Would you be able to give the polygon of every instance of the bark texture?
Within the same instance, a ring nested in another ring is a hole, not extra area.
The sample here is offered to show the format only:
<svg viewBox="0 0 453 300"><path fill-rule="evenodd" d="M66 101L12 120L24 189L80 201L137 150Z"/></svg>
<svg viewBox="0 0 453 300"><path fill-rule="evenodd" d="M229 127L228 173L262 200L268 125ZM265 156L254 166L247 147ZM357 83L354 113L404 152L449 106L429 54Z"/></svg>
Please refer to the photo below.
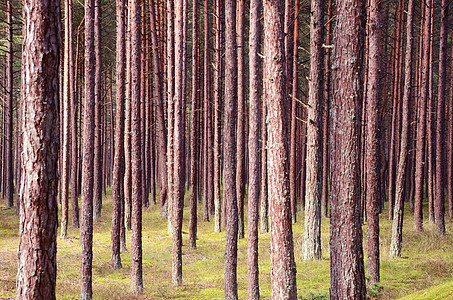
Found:
<svg viewBox="0 0 453 300"><path fill-rule="evenodd" d="M250 106L248 143L249 163L248 167L249 173L248 196L248 216L247 249L247 269L248 299L260 299L259 286L258 247L258 233L260 186L260 123L261 119L260 108L260 60L258 56L260 41L260 0L252 0L250 3L250 27L249 50L249 65L250 63L249 76L250 80L249 85L249 90L250 96L249 100Z"/></svg>
<svg viewBox="0 0 453 300"><path fill-rule="evenodd" d="M81 224L80 237L82 245L81 289L81 300L85 300L92 299L92 267L93 253L92 249L93 233L93 179L94 153L93 149L94 143L94 124L95 102L95 84L94 27L94 20L95 0L85 0L85 70L84 74L85 82L85 93L83 109L83 131L82 160L82 190L81 194L82 212L82 220Z"/></svg>
<svg viewBox="0 0 453 300"><path fill-rule="evenodd" d="M225 263L225 284L225 299L238 299L237 286L237 250L238 228L238 210L236 188L236 140L235 127L237 115L237 55L236 32L236 1L232 0L227 0L225 3L225 37L226 41L225 62L225 99L224 122L224 142L223 146L224 156L224 168L223 179L224 181L223 198L226 204L226 226Z"/></svg>
<svg viewBox="0 0 453 300"><path fill-rule="evenodd" d="M310 43L310 69L309 90L307 114L308 118L307 123L307 146L306 169L305 212L305 222L302 249L304 260L318 259L322 259L321 244L321 210L322 156L321 138L322 136L322 110L324 91L324 74L323 70L324 58L322 46L323 40L324 0L311 1Z"/></svg>
<svg viewBox="0 0 453 300"><path fill-rule="evenodd" d="M59 128L58 124L59 116L59 75L60 51L60 7L58 1L26 0L23 5L24 38L22 60L22 94L23 98L22 121L21 125L23 134L22 171L20 215L20 238L18 254L17 293L17 299L56 299L55 295L57 266L56 262L57 208L58 183L57 172L57 162L59 150Z"/></svg>
<svg viewBox="0 0 453 300"><path fill-rule="evenodd" d="M330 239L331 267L331 278L330 291L331 299L366 299L366 289L364 271L362 243L362 233L360 216L359 145L359 122L360 104L362 100L362 64L364 44L364 22L365 14L363 1L356 0L352 1L337 1L337 21L334 33L334 42L331 115L331 187L331 235Z"/></svg>
<svg viewBox="0 0 453 300"><path fill-rule="evenodd" d="M296 268L294 258L291 211L289 189L287 142L287 129L284 111L286 95L286 80L284 38L284 12L283 1L277 0L264 0L264 7L264 73L264 81L266 94L267 108L268 157L267 158L268 176L269 209L271 264L271 286L273 299L296 299L297 295L296 278Z"/></svg>
<svg viewBox="0 0 453 300"><path fill-rule="evenodd" d="M113 168L112 197L112 232L111 236L112 242L111 264L113 269L118 269L122 267L120 253L121 248L120 245L121 219L121 202L124 201L124 192L122 188L124 177L124 104L125 66L124 62L125 58L125 4L123 0L117 0L116 3L117 25L116 40L116 89L116 126L115 130L116 134L115 145L114 163Z"/></svg>

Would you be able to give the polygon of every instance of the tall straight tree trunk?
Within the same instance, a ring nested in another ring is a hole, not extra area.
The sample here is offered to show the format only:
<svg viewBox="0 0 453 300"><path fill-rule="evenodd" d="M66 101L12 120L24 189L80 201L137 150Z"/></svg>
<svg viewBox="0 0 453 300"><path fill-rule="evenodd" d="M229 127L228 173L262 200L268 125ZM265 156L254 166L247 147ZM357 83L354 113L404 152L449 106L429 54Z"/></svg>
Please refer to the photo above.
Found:
<svg viewBox="0 0 453 300"><path fill-rule="evenodd" d="M283 41L284 29L284 13L283 0L264 0L264 57L264 80L268 112L267 116L268 128L268 155L267 160L269 179L268 191L270 200L269 206L271 265L271 286L273 299L296 299L297 295L296 278L296 268L294 258L293 240L289 188L287 150L287 129L284 111L286 95L286 83L285 50Z"/></svg>
<svg viewBox="0 0 453 300"><path fill-rule="evenodd" d="M325 57L324 70L325 74L324 89L323 116L322 125L323 125L322 148L323 153L322 156L322 180L321 203L321 213L322 217L328 217L328 207L329 161L329 138L330 134L329 129L330 92L331 76L331 55L332 49L328 46L325 50ZM327 11L327 18L326 29L325 44L330 46L332 42L333 4L333 0L328 0Z"/></svg>
<svg viewBox="0 0 453 300"><path fill-rule="evenodd" d="M94 143L94 125L95 103L95 58L94 51L95 49L94 32L95 0L85 0L85 73L84 71L85 85L84 90L85 92L83 110L83 133L82 180L82 192L81 196L82 210L82 220L80 234L82 246L81 288L81 300L87 300L92 299L92 265L93 253L92 249L93 245L93 193L94 153L93 149Z"/></svg>
<svg viewBox="0 0 453 300"><path fill-rule="evenodd" d="M379 174L379 151L378 146L380 141L378 138L379 120L378 116L381 96L380 88L381 68L381 49L380 40L381 22L380 18L381 0L370 0L368 25L369 43L367 87L366 88L367 93L366 104L367 111L366 116L365 151L366 173L366 205L367 235L368 239L367 246L367 273L370 277L371 284L380 282L379 232L380 192L379 185L381 184Z"/></svg>
<svg viewBox="0 0 453 300"><path fill-rule="evenodd" d="M60 25L61 19L59 1L35 0L25 0L23 4L23 15L24 29L22 63L22 134L24 142L22 156L22 169L23 173L21 185L20 224L20 239L18 253L18 270L16 286L16 299L55 299L57 266L56 259L57 254L56 241L58 221L57 222L58 169L57 162L59 150L59 128L58 124L60 44Z"/></svg>
<svg viewBox="0 0 453 300"><path fill-rule="evenodd" d="M124 225L126 230L131 230L131 224L132 218L131 214L132 204L131 200L132 196L131 167L131 51L129 50L131 47L130 39L131 17L130 5L127 5L126 12L126 76L125 99L125 121L124 144L125 153L124 180Z"/></svg>
<svg viewBox="0 0 453 300"><path fill-rule="evenodd" d="M236 155L237 167L236 171L237 173L236 180L238 207L238 238L244 238L244 208L245 186L245 117L246 119L245 110L245 91L244 87L245 83L244 42L244 0L239 0L237 3L237 39L238 57L237 64L238 80L237 84L238 88L238 115L236 128L237 134L237 148Z"/></svg>
<svg viewBox="0 0 453 300"><path fill-rule="evenodd" d="M64 23L65 29L64 47L63 80L63 115L60 116L63 130L62 149L62 155L61 168L62 172L61 177L61 206L62 210L61 231L60 237L66 239L68 222L68 195L69 181L70 135L70 122L69 118L70 114L70 105L72 101L72 89L73 81L71 81L72 63L72 7L72 0L65 0L64 4L65 10L65 19Z"/></svg>
<svg viewBox="0 0 453 300"><path fill-rule="evenodd" d="M396 145L397 136L399 132L397 127L398 119L399 82L400 78L400 68L399 63L401 55L400 50L401 49L400 44L402 37L401 33L402 29L403 17L402 12L404 8L403 5L403 0L400 0L395 6L395 17L398 11L398 15L396 18L395 23L397 27L394 28L395 33L394 35L395 39L394 44L394 66L392 94L393 98L392 120L391 125L391 132L389 156L388 179L388 216L389 220L392 220L394 207L394 196L395 190L394 186L395 180L395 166L398 161L397 156Z"/></svg>
<svg viewBox="0 0 453 300"><path fill-rule="evenodd" d="M159 46L156 28L156 13L154 0L149 0L151 36L153 63L154 87L154 93L156 101L157 115L156 117L157 121L158 154L158 169L160 192L159 196L160 198L160 214L162 218L166 216L165 206L166 208L168 194L167 173L166 153L167 147L167 132L165 123L164 110L163 87L163 74L159 54Z"/></svg>
<svg viewBox="0 0 453 300"><path fill-rule="evenodd" d="M14 99L13 90L13 41L12 8L12 0L7 0L7 12L8 34L7 42L6 63L7 85L6 114L5 118L6 128L6 154L5 159L6 167L5 188L6 206L11 209L14 205L13 195L14 191L14 184L13 180L14 176L13 159L13 97Z"/></svg>
<svg viewBox="0 0 453 300"><path fill-rule="evenodd" d="M429 64L430 48L429 44L430 28L430 8L433 3L432 0L427 0L426 4L424 20L425 20L423 27L423 34L425 38L425 42L423 46L423 57L421 69L421 88L418 110L417 135L416 139L415 180L415 194L414 226L416 231L423 231L423 215L422 211L423 197L424 169L425 151L426 116L428 92L429 68Z"/></svg>
<svg viewBox="0 0 453 300"><path fill-rule="evenodd" d="M220 192L221 178L221 121L222 70L222 57L221 50L223 30L223 8L220 0L216 0L215 5L216 13L215 11L216 18L215 49L214 64L215 64L213 80L214 114L214 122L213 126L214 134L214 143L213 147L214 155L214 207L215 211L214 218L214 232L221 232L221 196Z"/></svg>
<svg viewBox="0 0 453 300"><path fill-rule="evenodd" d="M290 147L290 161L289 165L290 169L289 173L290 183L291 211L293 224L297 221L296 217L297 197L296 177L297 169L296 159L297 127L297 107L298 85L298 49L299 27L299 20L298 16L299 10L299 1L295 1L295 14L294 12L295 19L294 23L293 66L292 65L293 72L292 93L290 98L291 100L291 112Z"/></svg>
<svg viewBox="0 0 453 300"><path fill-rule="evenodd" d="M260 111L260 60L258 56L260 44L260 0L252 0L250 3L250 25L249 48L249 95L250 107L248 145L249 160L248 209L247 256L247 271L248 293L248 299L252 300L256 299L260 299L259 286L258 247L258 231L260 188L260 120L261 116Z"/></svg>
<svg viewBox="0 0 453 300"><path fill-rule="evenodd" d="M321 145L322 131L322 112L324 85L324 74L323 70L324 58L322 46L323 42L324 4L324 0L311 1L310 43L310 69L309 90L307 114L308 115L307 126L307 154L306 165L307 171L305 197L305 222L302 249L304 260L318 259L322 259L321 246L321 209L322 157L322 149Z"/></svg>
<svg viewBox="0 0 453 300"><path fill-rule="evenodd" d="M184 6L183 2L187 0L175 0L175 83L174 106L174 147L173 145L174 152L173 156L174 162L173 166L174 174L173 178L174 182L171 202L173 202L172 213L174 214L173 219L172 267L172 282L174 286L178 286L182 285L182 229L183 209L184 193L185 189L183 160L185 156L184 146L185 128L184 120L185 110L183 95L184 91L183 87L184 61L184 52L183 48L185 47L183 24Z"/></svg>
<svg viewBox="0 0 453 300"><path fill-rule="evenodd" d="M224 181L223 198L226 204L226 232L224 284L225 288L225 299L238 299L237 286L237 250L238 228L238 212L236 188L236 140L235 127L237 115L237 86L238 82L236 33L236 1L232 0L226 0L225 5L225 94L224 127L224 141L223 146L224 156L223 179Z"/></svg>
<svg viewBox="0 0 453 300"><path fill-rule="evenodd" d="M447 192L448 212L449 218L453 220L453 122L448 122L448 128L447 151ZM453 120L453 47L451 47L450 66L450 94L448 106L448 111L447 120Z"/></svg>
<svg viewBox="0 0 453 300"><path fill-rule="evenodd" d="M261 139L261 170L260 193L260 232L265 233L269 231L269 221L268 217L269 213L268 184L268 178L267 155L268 152L267 147L267 126L266 122L267 114L267 106L266 101L262 101L261 106L261 131L260 135ZM264 95L266 95L266 86L263 86Z"/></svg>
<svg viewBox="0 0 453 300"><path fill-rule="evenodd" d="M79 41L81 21L77 31L76 46L76 56L75 61L73 65L73 72L69 75L73 77L70 80L73 84L71 107L70 109L71 113L71 176L71 192L72 214L72 228L79 228L79 217L78 188L80 184L78 177L78 167L79 163L78 150L78 113L78 91L77 93L78 85L78 73ZM73 8L71 0L69 8L71 12ZM68 13L68 16L73 16Z"/></svg>
<svg viewBox="0 0 453 300"><path fill-rule="evenodd" d="M436 190L434 200L434 206L436 225L436 233L441 234L445 234L445 222L444 218L445 212L445 166L443 162L445 161L445 108L446 102L445 98L446 94L446 84L447 56L448 32L447 34L448 11L448 4L446 0L442 0L441 5L440 34L439 70L437 109L436 143L436 163L435 186Z"/></svg>
<svg viewBox="0 0 453 300"><path fill-rule="evenodd" d="M410 103L412 88L412 69L413 49L414 39L413 24L415 5L415 0L409 0L408 9L406 35L407 42L406 46L405 67L405 75L403 101L402 106L403 110L402 119L402 126L400 151L400 158L397 171L397 177L395 193L395 206L392 230L392 237L390 249L390 257L397 257L401 256L402 230L404 206L404 191L405 179L407 176L407 166L409 145L410 129Z"/></svg>
<svg viewBox="0 0 453 300"><path fill-rule="evenodd" d="M192 37L193 41L192 46L192 96L191 119L190 123L191 128L190 145L190 180L191 184L190 195L190 209L189 232L189 245L191 249L196 249L197 229L197 213L198 191L197 167L196 169L197 161L197 153L199 152L198 143L199 135L197 129L197 110L199 107L199 75L198 73L199 67L199 10L198 1L193 1L192 6L193 15L192 24Z"/></svg>
<svg viewBox="0 0 453 300"><path fill-rule="evenodd" d="M99 220L101 216L102 200L102 183L103 173L102 171L103 163L102 122L102 113L103 109L102 96L102 86L101 81L102 69L101 30L101 0L95 0L95 25L94 31L95 37L95 120L94 161L94 206L94 221Z"/></svg>
<svg viewBox="0 0 453 300"><path fill-rule="evenodd" d="M331 235L330 239L331 299L366 299L366 291L362 244L362 232L360 216L359 147L358 139L359 133L359 110L362 99L362 66L364 43L365 2L358 0L351 1L337 1L337 21L334 33L334 52L333 61L336 67L333 69L331 115L332 122L331 127L331 197Z"/></svg>
<svg viewBox="0 0 453 300"><path fill-rule="evenodd" d="M121 212L122 214L121 204L124 198L124 191L122 187L124 178L124 95L125 91L124 88L125 82L124 78L125 74L125 24L125 4L123 0L116 0L116 15L117 19L116 36L116 115L116 126L115 130L116 134L113 172L112 193L112 231L111 235L112 245L111 264L113 269L118 269L122 267L120 254L121 248Z"/></svg>
<svg viewBox="0 0 453 300"><path fill-rule="evenodd" d="M209 19L209 5L208 0L204 0L204 42L205 40L204 49L204 91L204 137L203 141L204 149L204 156L203 160L204 162L203 199L204 203L203 216L203 221L209 221L210 208L211 204L211 187L213 187L213 179L211 175L212 162L210 153L212 152L211 134L212 132L211 113L210 80L210 70L209 66L210 62L210 53L209 30L210 26Z"/></svg>
<svg viewBox="0 0 453 300"><path fill-rule="evenodd" d="M131 152L132 210L132 241L131 246L132 250L131 254L132 258L131 267L131 292L135 294L142 294L143 289L142 266L142 169L141 154L142 148L141 141L140 118L140 83L141 66L140 62L141 28L141 0L129 0L130 26L130 56L131 77L130 81L131 85Z"/></svg>
<svg viewBox="0 0 453 300"><path fill-rule="evenodd" d="M173 214L172 210L174 205L174 172L173 168L174 160L173 156L174 154L174 115L174 74L174 57L175 53L174 44L174 1L167 0L167 60L167 113L168 135L167 151L168 183L169 194L167 203L168 217L168 233L173 235L173 227L172 222Z"/></svg>

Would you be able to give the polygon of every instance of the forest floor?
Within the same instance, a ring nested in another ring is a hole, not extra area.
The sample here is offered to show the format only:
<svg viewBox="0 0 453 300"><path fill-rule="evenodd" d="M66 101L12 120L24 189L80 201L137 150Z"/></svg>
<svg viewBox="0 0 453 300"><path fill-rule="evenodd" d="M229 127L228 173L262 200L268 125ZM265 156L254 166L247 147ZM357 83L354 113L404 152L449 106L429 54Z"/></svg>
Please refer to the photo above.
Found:
<svg viewBox="0 0 453 300"><path fill-rule="evenodd" d="M140 299L223 299L224 250L225 232L213 233L213 222L205 222L199 221L197 250L190 250L188 246L188 223L189 213L187 192L185 202L183 232L183 286L174 289L171 284L171 257L172 239L167 233L167 223L160 218L158 206L151 206L143 213L143 263L144 295ZM404 296L408 299L453 299L453 221L446 218L447 235L439 236L434 233L434 226L425 221L423 233L414 233L413 228L413 217L406 202L403 239L403 257L399 259L389 259L391 223L388 219L386 211L380 216L381 232L380 240L381 250L381 291L375 287L368 290L368 297L383 299L396 299ZM114 272L110 266L111 195L109 191L103 203L102 219L94 225L93 292L93 299L138 299L129 293L131 256L130 250L122 254L123 269ZM329 270L329 219L322 219L322 260L303 262L301 252L303 228L303 214L298 212L298 221L293 227L299 299L328 299L330 275ZM5 209L5 200L0 200L0 299L15 298L15 279L17 270L18 226L19 221L13 209ZM78 229L69 228L67 238L63 240L58 237L57 245L58 251L57 299L78 299L80 290L80 273L81 249ZM263 299L270 299L270 276L269 233L259 235L260 292ZM246 238L238 241L238 291L240 299L247 299L246 253ZM363 228L365 240L364 249L366 249L366 224ZM127 242L129 248L131 233L127 231ZM197 220L202 220L201 209Z"/></svg>

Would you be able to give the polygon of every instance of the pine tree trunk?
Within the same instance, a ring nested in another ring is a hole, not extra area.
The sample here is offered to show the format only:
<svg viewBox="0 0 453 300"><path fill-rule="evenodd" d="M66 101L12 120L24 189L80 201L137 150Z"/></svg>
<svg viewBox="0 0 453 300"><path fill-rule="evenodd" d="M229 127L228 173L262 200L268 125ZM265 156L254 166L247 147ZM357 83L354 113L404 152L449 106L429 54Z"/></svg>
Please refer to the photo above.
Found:
<svg viewBox="0 0 453 300"><path fill-rule="evenodd" d="M405 67L405 73L404 90L402 108L402 126L400 151L400 158L397 171L397 177L395 193L395 206L392 230L392 236L390 248L390 257L397 257L401 256L402 230L404 206L404 191L405 179L407 175L407 166L409 145L410 129L410 103L412 88L412 70L413 48L414 39L413 24L415 5L415 0L410 0L408 6L407 24L406 33L407 42L406 46Z"/></svg>
<svg viewBox="0 0 453 300"><path fill-rule="evenodd" d="M284 111L286 95L286 83L285 50L283 41L284 29L283 13L284 13L283 1L273 0L264 0L264 57L264 80L268 113L267 117L268 127L268 155L267 160L269 179L268 191L270 200L269 206L271 271L271 286L273 299L296 299L297 295L296 278L296 269L294 258L291 212L289 189L287 144L287 129Z"/></svg>
<svg viewBox="0 0 453 300"><path fill-rule="evenodd" d="M197 163L197 154L199 151L198 142L199 136L197 122L197 110L199 107L199 76L198 72L199 68L199 9L197 1L193 1L192 5L193 9L192 30L192 37L193 41L192 46L192 96L191 119L191 136L190 143L191 147L190 152L190 180L191 184L190 197L190 210L189 233L189 245L191 249L196 249L197 229L197 225L198 181L197 171L196 167Z"/></svg>
<svg viewBox="0 0 453 300"><path fill-rule="evenodd" d="M421 85L420 98L418 102L418 114L416 146L415 185L415 195L414 226L416 231L423 231L423 216L422 212L423 194L424 172L425 150L426 117L428 91L429 69L429 56L430 49L429 45L430 27L430 8L432 4L432 0L428 0L424 18L425 20L423 27L423 34L425 38L425 42L423 46L423 59L421 69Z"/></svg>
<svg viewBox="0 0 453 300"><path fill-rule="evenodd" d="M291 112L290 147L290 164L289 162L290 169L289 173L290 183L290 189L292 221L295 224L297 220L296 218L297 196L296 175L297 171L296 156L296 145L297 139L296 135L297 129L297 108L298 86L298 54L299 20L298 16L299 10L299 1L296 1L295 6L295 10L294 17L295 15L294 28L293 61L293 65L292 67L293 71L292 94L290 95L291 103Z"/></svg>
<svg viewBox="0 0 453 300"><path fill-rule="evenodd" d="M214 64L213 86L214 108L214 122L213 126L214 134L214 143L213 147L214 155L214 207L215 211L214 216L214 232L221 232L221 196L220 192L221 178L221 123L222 79L222 55L221 51L223 26L223 8L220 0L216 0L215 4L216 14L215 12L216 20L215 49Z"/></svg>
<svg viewBox="0 0 453 300"><path fill-rule="evenodd" d="M158 157L158 170L160 190L160 213L161 217L166 217L166 212L165 208L167 204L168 193L167 174L166 154L167 146L167 132L165 123L164 110L163 87L163 73L159 55L159 47L156 29L156 13L154 0L150 0L149 3L152 46L153 63L154 85L154 93L156 101L157 114L156 119L157 119Z"/></svg>
<svg viewBox="0 0 453 300"><path fill-rule="evenodd" d="M141 28L141 5L140 0L129 0L130 26L130 58L131 78L130 77L131 88L131 156L132 210L132 241L131 246L132 250L131 255L131 292L135 294L142 294L143 290L142 265L142 168L141 155L142 147L141 143L140 116L140 83L141 66L140 62Z"/></svg>
<svg viewBox="0 0 453 300"><path fill-rule="evenodd" d="M132 195L131 168L131 134L131 53L129 49L131 48L130 34L131 22L131 11L129 5L127 5L126 12L126 75L125 98L125 121L124 144L125 157L124 176L124 225L126 230L131 230L132 214L131 216L132 204L131 199Z"/></svg>
<svg viewBox="0 0 453 300"><path fill-rule="evenodd" d="M237 22L236 26L237 30L237 41L238 57L237 64L238 80L237 84L238 90L238 115L236 128L237 134L237 149L236 156L237 166L236 173L237 171L236 180L238 208L238 238L244 238L244 208L245 186L245 117L246 119L245 110L245 92L244 87L245 83L244 42L244 0L239 0L237 3Z"/></svg>
<svg viewBox="0 0 453 300"><path fill-rule="evenodd" d="M381 184L379 176L380 171L378 166L379 160L379 151L378 147L379 143L378 135L379 121L378 115L381 98L380 83L381 71L381 51L380 38L381 22L380 18L381 0L370 0L368 25L369 43L368 62L367 91L366 106L367 110L366 117L365 150L366 174L366 208L367 230L367 273L370 278L371 284L380 282L379 231L380 194L379 185Z"/></svg>
<svg viewBox="0 0 453 300"><path fill-rule="evenodd" d="M85 92L83 110L83 133L82 179L81 185L82 187L81 197L82 209L82 219L80 233L80 237L82 245L81 289L81 300L87 300L92 299L92 265L93 253L92 249L93 245L93 193L94 153L93 148L94 144L95 92L95 60L94 49L95 51L94 30L95 0L85 0L85 70L84 74L85 82Z"/></svg>
<svg viewBox="0 0 453 300"><path fill-rule="evenodd" d="M236 140L235 127L237 115L237 86L238 82L236 31L236 1L232 0L226 0L225 5L225 94L224 127L224 137L223 150L224 154L223 183L223 198L226 204L226 233L225 256L225 273L224 277L225 293L225 299L238 299L237 286L237 250L238 228L238 210L236 188Z"/></svg>
<svg viewBox="0 0 453 300"><path fill-rule="evenodd" d="M185 46L183 24L183 17L184 13L183 4L184 0L175 0L175 80L174 109L174 143L173 148L174 152L173 157L174 161L173 168L174 172L173 181L174 179L172 198L173 227L172 262L172 282L174 286L178 286L182 285L182 230L183 208L184 194L185 190L183 162L185 155L184 147L185 127L184 120L185 108L183 98L184 89L183 91L184 57L184 48Z"/></svg>
<svg viewBox="0 0 453 300"><path fill-rule="evenodd" d="M307 114L307 151L306 166L307 170L305 198L305 222L302 248L303 260L322 259L321 246L321 209L322 157L321 136L322 138L322 114L324 83L324 74L323 70L324 58L322 46L323 40L324 0L311 1L310 43L310 71L309 90Z"/></svg>
<svg viewBox="0 0 453 300"><path fill-rule="evenodd" d="M61 207L62 211L61 216L61 238L66 238L67 234L68 218L69 171L70 145L70 122L69 118L70 114L70 104L72 101L72 89L73 81L71 81L72 63L72 7L72 0L65 0L64 4L65 10L65 19L64 23L65 29L64 47L63 80L63 114L60 118L63 130L62 137L63 135L62 144L62 155L61 168L62 172L61 177Z"/></svg>
<svg viewBox="0 0 453 300"><path fill-rule="evenodd" d="M57 201L58 189L57 165L59 142L58 109L59 101L60 27L61 19L59 1L45 1L25 0L23 4L23 20L25 28L24 34L22 60L22 129L24 142L22 156L22 169L23 173L21 186L20 223L20 239L18 253L18 269L16 290L17 299L55 299L57 265L56 260L57 253L56 244L57 228L58 224L57 215Z"/></svg>
<svg viewBox="0 0 453 300"><path fill-rule="evenodd" d="M122 187L124 180L124 94L125 58L125 4L123 0L116 0L116 7L117 23L116 32L116 107L116 126L115 130L116 134L113 172L112 193L112 234L111 232L112 245L111 264L113 269L118 269L122 267L120 254L121 248L121 212L121 203L124 199L124 195Z"/></svg>
<svg viewBox="0 0 453 300"><path fill-rule="evenodd" d="M260 194L260 232L263 233L269 232L269 221L268 217L269 213L268 184L267 152L267 126L266 122L267 114L267 108L266 101L262 101L261 106L261 134L260 132L261 140L261 171ZM263 86L263 94L266 95L266 86Z"/></svg>
<svg viewBox="0 0 453 300"><path fill-rule="evenodd" d="M250 25L249 48L249 90L250 94L249 98L250 106L248 144L249 158L248 211L247 254L247 266L248 300L256 300L260 299L259 286L258 247L258 227L259 213L258 215L260 192L260 119L260 60L258 56L260 45L260 0L252 0L250 3Z"/></svg>
<svg viewBox="0 0 453 300"><path fill-rule="evenodd" d="M325 74L324 89L323 116L322 125L323 123L322 150L323 148L322 161L323 164L322 169L322 180L321 203L321 213L322 217L328 217L328 203L329 165L329 119L330 101L331 93L330 95L331 73L331 48L327 47L325 50L325 59L324 70ZM325 44L329 46L332 44L333 0L328 0L327 11L327 18L326 29Z"/></svg>
<svg viewBox="0 0 453 300"><path fill-rule="evenodd" d="M6 114L5 119L6 127L2 127L6 129L6 151L5 160L6 166L5 189L6 207L10 208L14 207L14 201L13 197L14 191L14 184L13 180L14 176L13 159L13 102L14 97L13 90L14 89L13 82L13 36L12 0L7 0L7 18L8 30L7 28L8 36L7 40L6 63L7 85L6 89L7 93L6 106Z"/></svg>
<svg viewBox="0 0 453 300"><path fill-rule="evenodd" d="M330 239L331 299L366 299L366 291L362 244L362 233L360 215L359 149L358 141L360 104L362 100L362 83L361 78L364 43L365 2L358 0L337 2L337 21L334 36L334 51L333 62L337 67L333 69L331 115L332 119L331 130L331 199L331 235Z"/></svg>
<svg viewBox="0 0 453 300"><path fill-rule="evenodd" d="M449 218L453 220L453 122L449 121L448 124L447 154L447 192L448 212ZM453 47L451 47L450 66L450 95L448 105L448 111L447 120L452 120L453 118L453 57Z"/></svg>
<svg viewBox="0 0 453 300"><path fill-rule="evenodd" d="M101 81L102 69L101 30L101 0L95 0L95 18L94 22L95 56L95 126L94 155L94 200L94 221L99 220L101 216L102 200L102 183L103 173L102 171L103 163L102 122L102 117L103 105L101 96L102 86Z"/></svg>
<svg viewBox="0 0 453 300"><path fill-rule="evenodd" d="M445 98L446 94L446 80L448 32L447 34L448 4L446 0L442 0L441 7L440 30L440 42L438 82L437 116L436 137L436 163L435 186L436 190L434 200L434 206L436 225L436 234L445 234L445 221L444 217L445 213L445 167L444 163L445 159L445 108L446 102Z"/></svg>

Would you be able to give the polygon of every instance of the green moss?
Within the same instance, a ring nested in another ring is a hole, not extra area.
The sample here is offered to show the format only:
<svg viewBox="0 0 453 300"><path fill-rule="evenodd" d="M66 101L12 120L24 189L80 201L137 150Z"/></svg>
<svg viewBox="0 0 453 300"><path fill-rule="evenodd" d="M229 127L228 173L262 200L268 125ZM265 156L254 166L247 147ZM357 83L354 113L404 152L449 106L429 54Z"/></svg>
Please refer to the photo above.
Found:
<svg viewBox="0 0 453 300"><path fill-rule="evenodd" d="M225 230L220 233L213 233L214 226L213 222L203 222L202 209L199 209L199 219L197 249L193 250L188 247L189 202L187 192L183 226L183 287L174 288L171 283L171 260L172 238L167 233L167 222L160 217L158 206L151 206L143 211L143 265L144 295L141 299L224 299L223 285ZM453 288L453 224L451 220L446 219L447 235L439 236L434 233L434 225L425 223L425 231L421 233L414 232L412 214L408 208L405 213L403 236L403 257L399 259L390 259L388 254L390 242L391 224L385 213L381 215L381 291L375 296L369 286L368 295L374 298L393 299L409 295L407 299L450 299ZM138 299L130 293L130 270L131 262L130 243L131 231L126 233L128 251L121 254L123 270L112 270L110 266L111 193L109 190L104 200L101 220L94 225L93 258L93 285L94 299ZM322 219L322 249L323 259L319 261L302 261L303 212L298 212L298 221L293 227L294 245L297 268L297 283L299 299L324 299L328 297L330 281L329 242L329 219ZM0 298L14 298L15 290L15 278L17 270L18 219L13 209L5 209L5 201L0 200ZM80 291L80 269L81 249L78 230L68 226L68 238L57 240L58 250L57 299L78 299ZM263 299L271 298L269 233L259 234L259 253L260 291ZM238 241L238 291L240 300L247 298L246 238ZM364 229L364 246L366 259L366 224Z"/></svg>

